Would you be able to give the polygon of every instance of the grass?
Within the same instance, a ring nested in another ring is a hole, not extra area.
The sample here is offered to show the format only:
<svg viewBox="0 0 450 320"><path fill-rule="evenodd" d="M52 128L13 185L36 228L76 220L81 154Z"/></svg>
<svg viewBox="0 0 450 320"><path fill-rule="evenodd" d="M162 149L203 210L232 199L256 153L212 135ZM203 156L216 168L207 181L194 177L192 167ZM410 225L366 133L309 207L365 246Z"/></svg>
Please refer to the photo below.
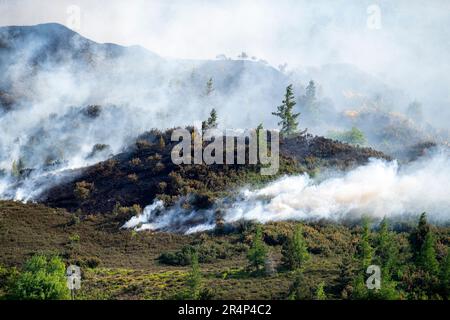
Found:
<svg viewBox="0 0 450 320"><path fill-rule="evenodd" d="M257 275L247 270L246 250L234 250L238 248L248 248L253 236L254 226L250 224L236 232L223 235L207 234L187 235L147 232L135 232L120 229L121 224L115 215L82 215L77 223L73 223L74 214L37 204L26 204L9 201L0 201L0 270L20 269L28 258L36 253L52 253L61 256L67 265L76 264L80 266L82 271L82 289L76 293L76 299L173 299L186 289L185 280L190 268L189 266L171 266L160 263L158 259L161 253L179 251L186 246L203 246L207 248L214 247L232 252L224 258L216 258L200 264L204 288L211 288L213 299L286 299L295 274L278 268L278 272L269 276L262 274ZM324 281L326 295L332 299L340 299L341 281L340 277L342 258L357 243L361 227L348 227L343 225L320 222L304 224L303 228L305 237L311 256L305 267L304 275L307 282L315 288ZM264 241L268 246L271 257L278 267L281 263L281 245L284 239L292 233L296 222L278 222L264 225L263 229ZM437 250L438 256L441 260L450 242L450 227L433 227L438 241ZM407 245L407 233L401 232L396 234L396 240L404 249ZM4 281L0 281L0 297L4 289Z"/></svg>

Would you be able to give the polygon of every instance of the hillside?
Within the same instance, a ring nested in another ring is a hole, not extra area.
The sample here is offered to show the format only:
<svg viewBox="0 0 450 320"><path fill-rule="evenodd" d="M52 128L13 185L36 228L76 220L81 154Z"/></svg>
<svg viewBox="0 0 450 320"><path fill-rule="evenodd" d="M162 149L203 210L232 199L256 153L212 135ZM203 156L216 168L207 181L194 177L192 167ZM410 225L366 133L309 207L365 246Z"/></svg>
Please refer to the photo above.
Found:
<svg viewBox="0 0 450 320"><path fill-rule="evenodd" d="M269 276L254 274L247 269L246 253L253 239L254 225L244 224L234 232L224 235L209 233L186 235L146 232L137 233L118 229L122 217L113 215L75 215L64 210L51 208L41 205L0 201L0 299L6 288L5 277L14 272L11 267L20 268L29 257L35 253L60 255L67 264L74 263L81 266L83 274L82 289L76 293L76 299L175 299L186 287L186 278L190 269L181 262L162 260L161 255L187 251L182 248L198 247L201 254L201 269L206 287L211 288L210 299L287 299L295 274L281 268L281 247L296 225L290 222L270 223L264 226L264 241L269 247L274 264L280 268L279 272ZM351 282L357 275L357 262L348 258L354 253L361 238L361 228L325 223L304 224L304 232L311 256L305 270L305 289L310 290L309 298L313 298L315 288L323 281L329 299L347 299L352 291ZM395 240L401 250L398 259L403 263L404 277L401 287L410 292L420 293L424 288L409 264L408 233L412 231L411 226L404 225L395 232ZM437 257L445 256L445 248L450 242L450 228L433 227L438 244ZM414 280L417 285L409 287Z"/></svg>
<svg viewBox="0 0 450 320"><path fill-rule="evenodd" d="M359 148L320 137L302 136L281 140L280 145L280 170L276 176L259 176L259 165L215 165L211 166L201 165L174 165L171 160L170 153L175 143L170 142L170 131L164 132L152 131L138 138L135 144L125 152L92 166L67 173L76 177L71 182L59 184L48 190L40 197L42 202L50 206L64 208L74 211L81 208L84 212L101 213L111 212L117 204L128 207L137 204L144 208L157 197L171 204L184 195L190 194L196 196L196 206L209 207L216 198L249 184L261 184L286 174L308 173L313 175L320 169L349 169L367 162L369 158L389 158L380 152L367 148ZM77 188L86 191L86 196L80 197ZM159 142L161 136L166 141L162 149Z"/></svg>

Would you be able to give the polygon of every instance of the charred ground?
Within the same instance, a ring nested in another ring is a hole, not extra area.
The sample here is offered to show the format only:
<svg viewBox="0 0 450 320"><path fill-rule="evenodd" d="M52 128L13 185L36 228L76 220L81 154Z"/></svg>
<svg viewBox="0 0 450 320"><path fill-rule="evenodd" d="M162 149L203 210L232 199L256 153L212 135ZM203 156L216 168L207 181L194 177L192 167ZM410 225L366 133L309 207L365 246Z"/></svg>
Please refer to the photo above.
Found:
<svg viewBox="0 0 450 320"><path fill-rule="evenodd" d="M238 187L265 183L282 175L307 173L313 175L323 168L330 168L343 170L366 163L369 158L390 158L382 153L369 148L355 147L318 136L305 135L282 139L280 143L280 169L275 176L260 176L260 165L174 165L171 159L171 151L176 142L170 142L171 131L162 132L154 130L140 136L133 145L124 152L107 160L86 168L71 172L76 178L69 182L60 184L48 190L42 197L42 202L49 206L63 208L73 211L80 209L89 213L110 213L118 206L129 207L135 205L143 207L153 202L156 197L168 204L173 204L181 196L192 195L195 206L205 208L212 204L217 197L231 192Z"/></svg>

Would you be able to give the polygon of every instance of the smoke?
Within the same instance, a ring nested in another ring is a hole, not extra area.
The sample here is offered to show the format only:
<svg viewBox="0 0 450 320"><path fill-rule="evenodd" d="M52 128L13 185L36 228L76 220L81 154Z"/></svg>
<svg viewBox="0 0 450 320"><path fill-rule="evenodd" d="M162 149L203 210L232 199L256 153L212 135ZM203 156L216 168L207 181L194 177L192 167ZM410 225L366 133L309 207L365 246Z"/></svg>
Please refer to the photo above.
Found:
<svg viewBox="0 0 450 320"><path fill-rule="evenodd" d="M9 109L3 109L0 100L0 197L21 200L34 200L45 187L36 188L43 181L48 181L47 188L59 180L49 178L49 172L58 175L64 170L79 168L93 164L123 151L140 134L151 129L190 125L206 118L212 107L218 109L221 125L226 128L250 125L254 127L272 117L269 112L279 101L279 97L288 81L283 75L269 66L251 61L196 61L176 60L168 61L139 47L122 47L109 44L97 44L57 24L47 24L30 27L4 28L0 29L0 41L4 46L0 52L1 57L0 70L4 70L4 76L0 82L0 93L5 92L14 98L14 105ZM206 84L209 78L214 78L214 92L205 99ZM257 114L261 107L269 111L265 115L250 118L250 114ZM244 104L247 112L238 112ZM100 145L103 152L97 152Z"/></svg>
<svg viewBox="0 0 450 320"><path fill-rule="evenodd" d="M287 62L290 68L313 66L318 67L325 64L352 64L367 73L373 74L390 85L405 91L411 100L417 99L425 102L429 117L445 127L450 115L446 107L450 102L448 90L450 67L447 56L450 49L446 27L449 17L449 2L445 0L434 0L426 4L419 0L405 1L373 0L353 1L310 1L302 0L260 1L256 4L252 1L231 0L203 1L146 1L142 0L122 1L52 0L35 1L29 0L5 0L0 2L1 25L26 25L50 22L58 22L67 25L70 18L67 8L72 5L78 6L80 10L80 33L96 41L133 45L139 44L165 57L197 59L212 59L220 53L234 58L242 51L268 61L275 66ZM370 28L368 22L372 17L368 8L374 6L379 9L377 28ZM436 111L445 111L445 119L434 116Z"/></svg>
<svg viewBox="0 0 450 320"><path fill-rule="evenodd" d="M415 2L396 4L380 1L382 29L372 30L367 27L367 9L370 1L356 2L344 7L343 2L310 4L302 1L263 1L256 6L253 2L230 1L184 3L180 1L168 4L156 1L105 1L94 4L87 1L43 1L38 3L27 1L0 1L1 25L25 25L53 21L68 24L68 5L80 6L81 34L98 41L141 45L159 54L178 58L164 58L137 46L127 47L95 43L56 25L42 25L13 32L12 47L4 36L7 32L2 28L0 35L0 142L0 198L36 199L41 181L52 183L50 172L58 175L65 170L87 166L121 152L140 134L155 127L162 128L188 125L206 118L212 106L218 110L220 125L225 128L254 128L261 122L267 128L276 127L276 119L270 114L280 102L286 86L293 81L297 99L309 78L318 79L321 98L328 97L330 107L323 121L331 128L308 124L310 132L323 134L342 122L333 109L342 110L354 105L342 96L344 90L366 97L378 92L394 97L390 109L402 111L409 100L424 98L425 110L435 122L448 127L448 84L449 66L447 56L448 46L442 26L448 19L447 3L439 0L431 7ZM210 59L221 52L234 59L243 50L250 56L245 60L176 60L181 58ZM204 98L205 84L209 78L214 78L215 94L207 102ZM84 109L89 105L102 105L100 115L86 118ZM14 103L12 110L3 111L2 105L4 97L13 97ZM289 72L281 72L272 66L285 62L289 63ZM107 151L93 154L97 145L103 145ZM305 127L303 110L295 110L302 113L299 126ZM373 125L369 118L370 128L378 128L380 123ZM20 169L20 177L14 172L13 167ZM310 65L317 66L314 70L303 68ZM405 95L397 93L398 88L406 91ZM259 60L268 59L272 65Z"/></svg>
<svg viewBox="0 0 450 320"><path fill-rule="evenodd" d="M161 201L146 207L143 214L130 220L124 227L140 230L161 230L190 233L214 228L214 216L218 209L224 213L223 218L226 224L243 220L249 220L262 222L296 220L308 221L325 220L338 222L359 219L365 215L377 220L386 217L393 220L398 220L410 216L416 216L425 211L428 215L430 220L436 223L448 223L450 219L450 190L446 187L450 180L450 157L448 151L440 151L433 155L400 167L396 161L388 162L374 158L366 165L358 167L346 173L334 173L314 179L306 175L284 177L258 190L244 189L236 199L218 203L215 208L200 213L187 211L178 206L164 211Z"/></svg>

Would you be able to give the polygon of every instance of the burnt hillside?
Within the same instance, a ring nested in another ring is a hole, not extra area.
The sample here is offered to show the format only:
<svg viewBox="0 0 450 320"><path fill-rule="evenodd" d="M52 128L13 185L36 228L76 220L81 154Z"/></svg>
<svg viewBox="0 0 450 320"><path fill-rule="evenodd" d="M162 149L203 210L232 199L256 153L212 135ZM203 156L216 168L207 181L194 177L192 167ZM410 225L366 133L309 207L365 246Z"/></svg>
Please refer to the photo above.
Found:
<svg viewBox="0 0 450 320"><path fill-rule="evenodd" d="M77 178L72 181L60 184L50 189L41 197L41 201L49 206L65 208L72 211L79 209L91 213L109 213L117 206L130 206L137 204L143 207L149 204L157 197L170 204L183 195L194 195L192 204L198 207L208 207L217 197L225 194L234 188L244 185L265 183L284 174L308 173L313 175L320 167L329 167L345 169L364 163L370 158L389 158L382 153L371 149L354 147L321 137L303 136L281 140L280 145L280 170L276 176L260 176L260 165L174 165L171 160L170 153L175 143L170 142L170 130L164 133L154 130L139 137L134 145L124 152L98 164L74 172Z"/></svg>

